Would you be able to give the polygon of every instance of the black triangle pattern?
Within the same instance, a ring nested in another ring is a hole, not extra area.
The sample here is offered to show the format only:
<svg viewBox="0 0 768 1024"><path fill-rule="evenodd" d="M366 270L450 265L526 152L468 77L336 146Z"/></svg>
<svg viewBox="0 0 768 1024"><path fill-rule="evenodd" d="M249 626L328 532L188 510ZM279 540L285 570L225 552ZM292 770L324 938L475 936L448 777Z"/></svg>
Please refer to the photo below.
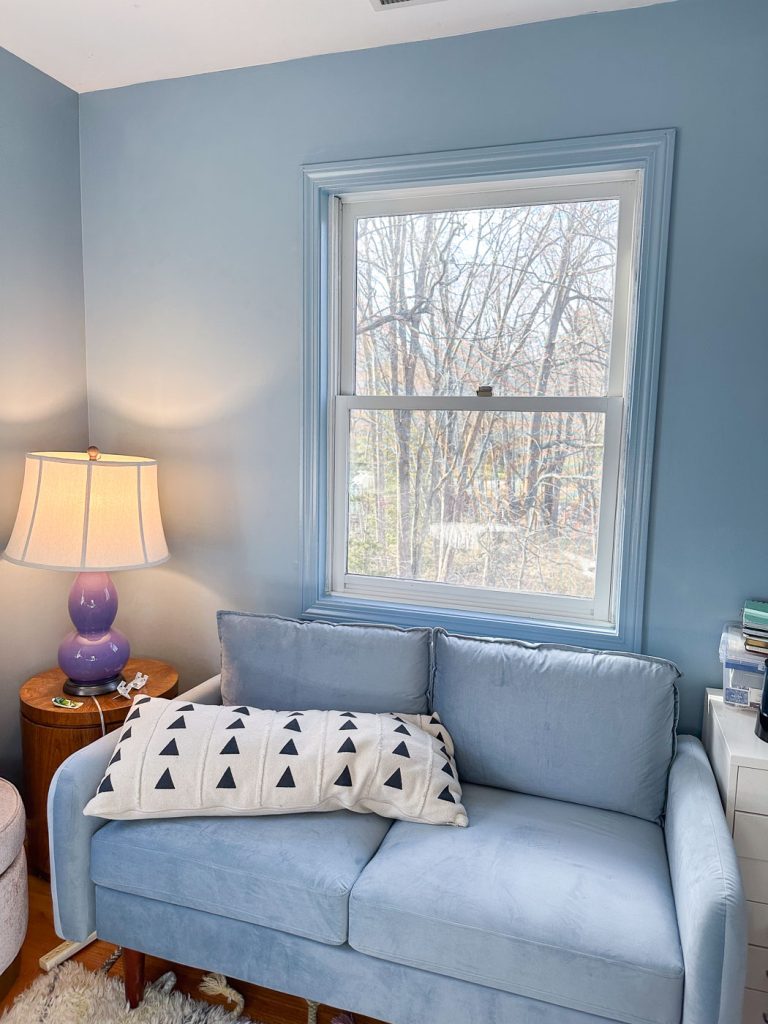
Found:
<svg viewBox="0 0 768 1024"><path fill-rule="evenodd" d="M134 705L140 705L149 702L152 698L149 696L145 696L135 700Z"/></svg>
<svg viewBox="0 0 768 1024"><path fill-rule="evenodd" d="M354 714L350 712L345 712L347 713L342 713L341 716L342 717L353 719L357 718L358 717Z"/></svg>
<svg viewBox="0 0 768 1024"><path fill-rule="evenodd" d="M299 716L303 717L305 713L301 712L294 712L289 715L289 718L299 717Z"/></svg>
<svg viewBox="0 0 768 1024"><path fill-rule="evenodd" d="M300 723L294 718L289 721L286 724L283 728L287 730L298 732L302 732Z"/></svg>
<svg viewBox="0 0 768 1024"><path fill-rule="evenodd" d="M357 753L357 749L351 737L347 737L339 749L337 753Z"/></svg>
<svg viewBox="0 0 768 1024"><path fill-rule="evenodd" d="M239 718L233 721L227 728L227 730L239 729L243 729L245 728L243 720Z"/></svg>
<svg viewBox="0 0 768 1024"><path fill-rule="evenodd" d="M345 767L335 782L335 786L350 787L353 785L349 766L345 766Z"/></svg>
<svg viewBox="0 0 768 1024"><path fill-rule="evenodd" d="M404 724L402 724L395 729L396 733L402 734L410 736L410 733Z"/></svg>
<svg viewBox="0 0 768 1024"><path fill-rule="evenodd" d="M127 722L129 722L140 717L140 710L137 706L125 720Z"/></svg>
<svg viewBox="0 0 768 1024"><path fill-rule="evenodd" d="M131 737L132 731L132 727L129 727L126 732L123 733L120 740L121 743Z"/></svg>
<svg viewBox="0 0 768 1024"><path fill-rule="evenodd" d="M395 721L397 721L401 723L403 722L403 720L400 716L396 715L393 716L393 717Z"/></svg>
<svg viewBox="0 0 768 1024"><path fill-rule="evenodd" d="M236 755L240 754L239 747L235 737L231 737L220 752L221 755Z"/></svg>
<svg viewBox="0 0 768 1024"><path fill-rule="evenodd" d="M227 767L217 785L216 789L237 789L232 773L231 768Z"/></svg>
<svg viewBox="0 0 768 1024"><path fill-rule="evenodd" d="M393 753L407 758L411 758L405 741L403 741L394 749Z"/></svg>
<svg viewBox="0 0 768 1024"><path fill-rule="evenodd" d="M110 776L106 775L102 781L98 789L98 793L110 792L114 791Z"/></svg>
<svg viewBox="0 0 768 1024"><path fill-rule="evenodd" d="M449 790L448 786L446 786L443 791L439 794L438 799L455 804L455 801Z"/></svg>
<svg viewBox="0 0 768 1024"><path fill-rule="evenodd" d="M178 756L179 754L178 748L175 739L172 739L160 752L160 756Z"/></svg>
<svg viewBox="0 0 768 1024"><path fill-rule="evenodd" d="M384 785L394 789L402 790L402 778L400 769L398 769L385 781Z"/></svg>
<svg viewBox="0 0 768 1024"><path fill-rule="evenodd" d="M156 790L169 790L176 789L169 769L166 769L158 781L155 787Z"/></svg>
<svg viewBox="0 0 768 1024"><path fill-rule="evenodd" d="M444 745L440 748L440 752L448 759L449 755L446 747Z"/></svg>
<svg viewBox="0 0 768 1024"><path fill-rule="evenodd" d="M295 783L290 768L286 768L283 774L277 784L275 788L296 788Z"/></svg>
<svg viewBox="0 0 768 1024"><path fill-rule="evenodd" d="M298 751L294 742L293 739L289 739L287 743L284 745L280 751L280 754L289 755L298 755Z"/></svg>
<svg viewBox="0 0 768 1024"><path fill-rule="evenodd" d="M441 731L438 731L437 735L436 733L436 738L440 743L444 743L445 741L444 737Z"/></svg>
<svg viewBox="0 0 768 1024"><path fill-rule="evenodd" d="M433 714L430 720L430 724L438 724L436 725L442 724L439 718L436 714Z"/></svg>
<svg viewBox="0 0 768 1024"><path fill-rule="evenodd" d="M249 708L245 706L242 706L237 708L232 709L233 713L238 713L246 716L250 716L250 712Z"/></svg>
<svg viewBox="0 0 768 1024"><path fill-rule="evenodd" d="M185 729L186 727L185 721L183 715L176 719L170 726L169 724L168 729Z"/></svg>
<svg viewBox="0 0 768 1024"><path fill-rule="evenodd" d="M357 730L357 726L351 720L347 720L340 728L339 731Z"/></svg>
<svg viewBox="0 0 768 1024"><path fill-rule="evenodd" d="M450 762L446 762L444 766L442 767L442 771L448 775L452 778L455 778L454 773L450 764Z"/></svg>
<svg viewBox="0 0 768 1024"><path fill-rule="evenodd" d="M192 711L196 710L195 709L193 704L187 704L177 709L182 712Z"/></svg>
<svg viewBox="0 0 768 1024"><path fill-rule="evenodd" d="M119 747L109 762L109 767L121 760L121 753Z"/></svg>

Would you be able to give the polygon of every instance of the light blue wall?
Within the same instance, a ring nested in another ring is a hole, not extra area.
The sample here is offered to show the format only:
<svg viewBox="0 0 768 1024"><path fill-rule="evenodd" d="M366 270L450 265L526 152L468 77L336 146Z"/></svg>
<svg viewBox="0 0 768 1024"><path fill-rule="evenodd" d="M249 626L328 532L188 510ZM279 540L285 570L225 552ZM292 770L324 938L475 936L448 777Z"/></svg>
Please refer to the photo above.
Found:
<svg viewBox="0 0 768 1024"><path fill-rule="evenodd" d="M26 451L44 448L81 448L87 441L79 166L78 95L0 48L0 551L4 548L14 520L20 492ZM18 567L0 560L0 775L18 780L20 758L17 695L19 685L30 675L55 663L57 643L67 627L66 597L69 575Z"/></svg>
<svg viewBox="0 0 768 1024"><path fill-rule="evenodd" d="M672 4L465 37L320 58L86 95L80 101L89 389L94 440L103 447L158 456L161 463L163 501L174 558L165 570L124 575L122 620L143 650L177 659L190 683L217 665L213 610L220 605L296 614L299 608L300 310L301 163L671 127L679 128L651 531L645 650L675 659L684 671L682 726L698 729L703 687L720 679L716 645L723 620L736 614L743 596L768 592L768 475L764 447L768 345L766 337L766 136L768 7L763 0L680 0Z"/></svg>

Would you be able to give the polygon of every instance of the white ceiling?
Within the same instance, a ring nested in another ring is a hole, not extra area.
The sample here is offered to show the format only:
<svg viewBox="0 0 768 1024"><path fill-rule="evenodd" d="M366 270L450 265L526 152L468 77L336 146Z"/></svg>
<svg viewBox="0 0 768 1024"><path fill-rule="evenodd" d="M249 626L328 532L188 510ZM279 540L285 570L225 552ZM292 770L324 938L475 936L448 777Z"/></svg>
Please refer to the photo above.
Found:
<svg viewBox="0 0 768 1024"><path fill-rule="evenodd" d="M449 36L581 14L645 6L668 0L444 0L375 12L369 0L0 0L0 45L80 93L142 82L270 63L305 56Z"/></svg>

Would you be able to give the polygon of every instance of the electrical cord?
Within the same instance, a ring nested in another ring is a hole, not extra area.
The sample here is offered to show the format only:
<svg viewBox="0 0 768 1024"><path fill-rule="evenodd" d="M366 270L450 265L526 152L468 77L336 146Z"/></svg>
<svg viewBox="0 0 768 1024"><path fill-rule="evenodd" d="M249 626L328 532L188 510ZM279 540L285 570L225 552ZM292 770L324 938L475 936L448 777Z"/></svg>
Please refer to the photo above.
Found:
<svg viewBox="0 0 768 1024"><path fill-rule="evenodd" d="M91 699L92 699L96 705L99 714L102 732L102 736L105 736L107 731L106 730L105 722L102 709L96 697L91 695Z"/></svg>

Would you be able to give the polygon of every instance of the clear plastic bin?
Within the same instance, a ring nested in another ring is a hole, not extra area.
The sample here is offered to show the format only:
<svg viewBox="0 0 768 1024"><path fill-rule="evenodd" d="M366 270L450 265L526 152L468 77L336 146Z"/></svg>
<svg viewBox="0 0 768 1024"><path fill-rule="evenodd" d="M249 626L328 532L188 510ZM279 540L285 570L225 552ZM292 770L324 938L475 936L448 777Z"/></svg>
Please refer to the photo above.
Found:
<svg viewBox="0 0 768 1024"><path fill-rule="evenodd" d="M724 626L719 649L720 660L723 666L723 680L724 702L735 707L754 708L759 707L765 675L765 657L745 650L741 623L729 623Z"/></svg>

